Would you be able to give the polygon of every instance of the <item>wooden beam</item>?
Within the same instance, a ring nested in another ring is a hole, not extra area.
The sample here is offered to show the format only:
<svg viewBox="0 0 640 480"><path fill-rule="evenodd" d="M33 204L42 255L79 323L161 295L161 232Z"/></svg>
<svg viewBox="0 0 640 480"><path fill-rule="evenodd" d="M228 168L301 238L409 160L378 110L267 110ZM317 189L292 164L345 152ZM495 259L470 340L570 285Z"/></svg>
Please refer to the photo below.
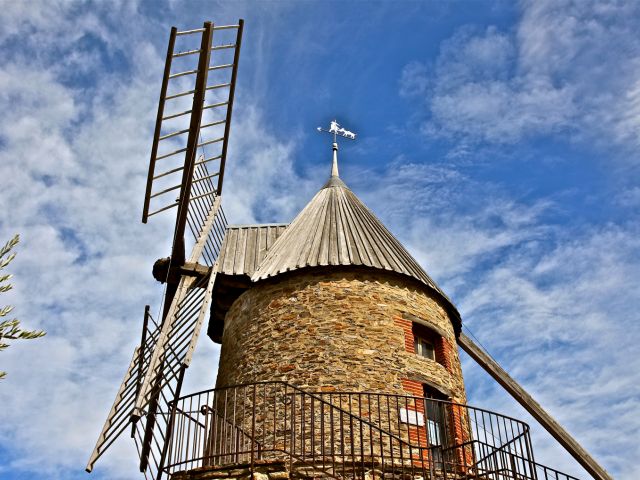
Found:
<svg viewBox="0 0 640 480"><path fill-rule="evenodd" d="M173 265L182 265L185 260L185 246L184 235L191 196L191 190L201 123L208 75L208 71L213 34L213 23L205 22L203 28L198 67L198 73L196 74L195 91L193 98L188 136L187 141L184 166L182 173L181 185L172 252L171 256Z"/></svg>
<svg viewBox="0 0 640 480"><path fill-rule="evenodd" d="M614 480L580 444L525 391L514 379L509 376L505 370L467 336L461 333L458 339L458 345L488 373L521 405L556 439L595 480Z"/></svg>

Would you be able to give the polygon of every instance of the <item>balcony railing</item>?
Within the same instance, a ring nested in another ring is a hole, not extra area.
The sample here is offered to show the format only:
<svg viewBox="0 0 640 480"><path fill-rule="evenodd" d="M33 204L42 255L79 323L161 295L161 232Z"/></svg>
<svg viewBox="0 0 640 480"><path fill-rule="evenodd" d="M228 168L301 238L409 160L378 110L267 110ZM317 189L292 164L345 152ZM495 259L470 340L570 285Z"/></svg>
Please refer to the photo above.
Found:
<svg viewBox="0 0 640 480"><path fill-rule="evenodd" d="M410 396L354 392L325 392L311 393L282 382L264 382L213 389L182 397L171 405L162 470L169 475L202 467L247 464L251 470L257 461L286 461L291 472L302 468L316 476L339 478L418 478L426 479L541 480L578 480L570 476L536 463L533 456L528 425L515 419L482 409L455 403Z"/></svg>

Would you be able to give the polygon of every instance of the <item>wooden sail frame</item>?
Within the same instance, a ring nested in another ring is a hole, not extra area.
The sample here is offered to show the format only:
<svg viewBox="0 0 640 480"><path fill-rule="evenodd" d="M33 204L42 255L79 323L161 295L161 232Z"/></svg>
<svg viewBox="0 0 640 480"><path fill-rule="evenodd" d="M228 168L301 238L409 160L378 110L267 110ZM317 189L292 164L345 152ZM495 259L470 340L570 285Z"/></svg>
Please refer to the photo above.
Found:
<svg viewBox="0 0 640 480"><path fill-rule="evenodd" d="M179 31L173 26L170 35L153 140L143 211L143 224L152 216L177 207L172 249L165 276L161 280L167 283L161 321L156 323L146 307L141 345L137 347L85 470L91 472L96 462L129 425L140 456L140 469L147 478L161 479L168 432L168 404L179 396L185 371L189 365L211 300L216 277L215 270L226 226L226 219L221 206L222 183L228 148L232 110L244 21L240 19L236 25L217 26L206 21L201 29ZM168 115L164 113L166 101L193 95L191 110ZM174 53L176 38L185 35L201 35L199 49ZM195 75L194 89L168 95L170 80ZM198 54L197 68L172 73L173 59ZM160 142L180 136L187 134L186 145L168 153L158 154ZM213 45L213 37L215 30L235 30L235 40L232 44ZM189 127L163 134L163 122L179 117L189 120ZM215 85L207 85L210 71L231 70L231 80ZM181 165L158 172L157 161L183 154L185 159ZM232 63L212 64L213 52L234 49ZM224 119L203 124L203 111L226 108ZM228 91L227 100L206 104L206 94L210 91L222 92ZM221 145L221 153L209 157L197 156L198 148ZM206 128L224 125L224 132L221 137L207 139ZM188 227L195 241L187 260L185 253L185 233ZM150 210L153 199L175 198L175 191L179 191L178 198L161 205L154 212ZM171 183L176 176L180 176L180 183Z"/></svg>

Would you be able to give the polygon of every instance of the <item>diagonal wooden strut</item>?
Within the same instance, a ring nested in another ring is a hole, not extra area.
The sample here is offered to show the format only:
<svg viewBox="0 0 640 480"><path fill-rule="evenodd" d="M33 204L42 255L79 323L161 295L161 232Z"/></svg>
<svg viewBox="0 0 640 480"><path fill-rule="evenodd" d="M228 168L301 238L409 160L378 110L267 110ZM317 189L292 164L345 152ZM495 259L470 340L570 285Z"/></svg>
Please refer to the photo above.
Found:
<svg viewBox="0 0 640 480"><path fill-rule="evenodd" d="M465 334L461 333L457 341L459 346L487 372L521 405L552 435L595 480L614 480L596 461L556 420L543 409L541 405L512 378L508 375L506 371L469 338Z"/></svg>

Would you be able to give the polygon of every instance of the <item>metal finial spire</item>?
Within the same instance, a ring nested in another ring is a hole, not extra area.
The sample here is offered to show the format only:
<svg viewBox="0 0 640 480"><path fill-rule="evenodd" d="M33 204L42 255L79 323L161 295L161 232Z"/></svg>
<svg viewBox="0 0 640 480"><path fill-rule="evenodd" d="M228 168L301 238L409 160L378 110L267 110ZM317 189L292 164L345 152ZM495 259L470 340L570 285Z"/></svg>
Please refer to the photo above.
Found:
<svg viewBox="0 0 640 480"><path fill-rule="evenodd" d="M334 177L339 177L338 166L337 154L338 148L337 137L340 136L346 138L350 140L355 140L356 134L343 128L338 124L337 120L334 119L330 124L330 128L326 130L320 127L317 128L318 131L328 133L333 135L334 139L332 147L333 147L333 156L331 176Z"/></svg>

